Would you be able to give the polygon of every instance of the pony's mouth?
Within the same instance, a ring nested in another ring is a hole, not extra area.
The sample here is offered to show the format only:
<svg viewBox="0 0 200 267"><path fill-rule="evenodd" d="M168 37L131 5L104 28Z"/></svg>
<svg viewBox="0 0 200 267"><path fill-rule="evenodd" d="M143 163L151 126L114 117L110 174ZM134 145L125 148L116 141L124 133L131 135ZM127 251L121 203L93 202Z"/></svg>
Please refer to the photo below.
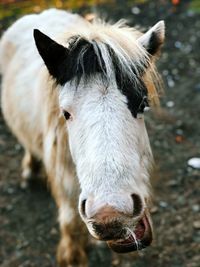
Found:
<svg viewBox="0 0 200 267"><path fill-rule="evenodd" d="M133 231L130 231L128 237L124 238L126 239L121 239L117 240L107 241L108 246L114 251L118 253L127 253L133 251L140 250L150 245L152 241L152 234L151 225L147 216L145 215L142 219L138 221L138 222L134 228Z"/></svg>

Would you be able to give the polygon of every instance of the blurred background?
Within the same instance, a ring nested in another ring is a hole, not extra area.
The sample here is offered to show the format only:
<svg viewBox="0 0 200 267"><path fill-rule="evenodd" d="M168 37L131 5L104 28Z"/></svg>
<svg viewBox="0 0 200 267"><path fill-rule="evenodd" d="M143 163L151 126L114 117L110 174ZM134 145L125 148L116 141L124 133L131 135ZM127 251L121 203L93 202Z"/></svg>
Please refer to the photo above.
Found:
<svg viewBox="0 0 200 267"><path fill-rule="evenodd" d="M126 18L131 26L140 25L143 29L147 29L159 20L164 19L166 23L166 40L161 57L157 64L164 81L165 92L161 97L161 103L162 109L156 112L147 112L146 117L147 127L156 163L156 169L152 179L154 190L154 202L152 210L155 234L155 239L151 247L133 255L125 255L119 258L113 258L109 250L103 242L98 247L92 246L89 251L90 266L95 267L106 266L139 267L200 267L200 164L198 160L200 160L200 0L127 0L87 0L53 0L49 1L41 0L0 0L0 35L18 18L28 13L39 12L50 7L55 7L70 10L90 19L94 17L95 13L108 20L115 21L122 18ZM46 188L39 183L32 184L30 188L25 191L19 188L21 158L23 154L23 149L7 128L0 112L0 267L51 267L56 266L55 259L56 246L59 238L58 224L56 219L57 213L54 202ZM195 165L188 160L197 157Z"/></svg>

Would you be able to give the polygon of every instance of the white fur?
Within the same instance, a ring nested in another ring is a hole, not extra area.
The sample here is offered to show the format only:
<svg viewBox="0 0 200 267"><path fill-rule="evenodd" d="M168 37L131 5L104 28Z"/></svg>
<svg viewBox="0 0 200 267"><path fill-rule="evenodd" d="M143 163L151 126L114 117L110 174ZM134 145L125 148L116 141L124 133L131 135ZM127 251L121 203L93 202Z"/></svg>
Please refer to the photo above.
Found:
<svg viewBox="0 0 200 267"><path fill-rule="evenodd" d="M114 83L106 91L104 87L102 91L102 84L99 79L95 76L95 85L92 80L87 86L79 86L78 89L68 84L61 89L60 96L60 105L66 109L70 108L73 115L73 121L68 121L68 128L70 148L76 166L77 172L82 191L81 200L92 196L95 207L88 208L88 203L86 201L86 211L92 209L87 213L92 217L93 213L106 204L110 205L123 212L131 213L133 206L131 194L136 193L143 199L149 195L149 176L148 171L152 160L150 147L143 119L134 119L127 107L126 99L116 87Z"/></svg>

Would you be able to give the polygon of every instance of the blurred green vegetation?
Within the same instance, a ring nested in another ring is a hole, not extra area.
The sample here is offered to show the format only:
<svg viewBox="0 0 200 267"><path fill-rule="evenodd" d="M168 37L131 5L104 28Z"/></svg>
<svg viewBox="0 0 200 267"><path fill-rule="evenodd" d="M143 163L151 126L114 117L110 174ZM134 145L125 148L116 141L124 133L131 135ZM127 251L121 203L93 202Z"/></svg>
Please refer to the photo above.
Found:
<svg viewBox="0 0 200 267"><path fill-rule="evenodd" d="M190 4L190 9L194 11L195 12L196 12L200 13L200 0L192 0Z"/></svg>
<svg viewBox="0 0 200 267"><path fill-rule="evenodd" d="M38 13L45 9L53 7L75 11L82 9L80 8L89 9L94 8L98 6L98 5L107 4L113 5L114 8L120 0L33 0L32 1L28 0L0 0L0 20L8 18L17 18L25 14L34 13ZM189 9L195 12L200 12L200 0L189 0ZM131 7L138 4L143 4L147 2L154 1L152 0L121 0L121 2L126 3L126 5ZM162 0L161 3L165 2L178 3L184 2L186 0L179 0L175 1L171 0ZM158 0L158 6L160 0Z"/></svg>
<svg viewBox="0 0 200 267"><path fill-rule="evenodd" d="M83 7L89 7L95 5L102 4L107 2L109 1L103 0L86 0L88 1L82 0L69 0L65 1L59 0L32 0L34 1L26 0L20 0L16 1L12 0L4 0L0 5L0 19L7 17L17 16L26 14L31 13L37 13L45 9L52 7L67 9L71 9L72 10L77 9ZM110 3L114 1L110 0Z"/></svg>
<svg viewBox="0 0 200 267"><path fill-rule="evenodd" d="M25 14L33 13L37 13L43 10L48 8L53 7L71 10L77 10L81 8L88 8L95 7L102 4L113 4L113 5L117 4L117 0L32 0L34 1L26 0L1 0L0 3L0 20L5 18L8 17L18 17ZM134 4L139 4L147 2L149 0L128 0L127 3L131 6Z"/></svg>

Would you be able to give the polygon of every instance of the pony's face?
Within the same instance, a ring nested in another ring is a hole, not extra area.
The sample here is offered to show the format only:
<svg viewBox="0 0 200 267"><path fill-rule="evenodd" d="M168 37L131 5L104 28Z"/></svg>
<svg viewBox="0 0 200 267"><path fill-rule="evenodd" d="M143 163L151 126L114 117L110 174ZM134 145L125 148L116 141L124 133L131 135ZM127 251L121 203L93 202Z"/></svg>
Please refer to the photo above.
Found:
<svg viewBox="0 0 200 267"><path fill-rule="evenodd" d="M67 114L67 124L71 154L76 165L77 174L81 188L81 193L79 201L79 211L89 230L92 235L103 240L117 239L121 239L134 233L134 227L139 228L136 232L136 241L144 230L144 223L147 224L148 205L146 202L149 197L149 171L152 160L152 156L148 138L145 127L143 116L134 117L128 108L126 97L117 89L114 79L110 86L106 87L98 76L94 76L86 85L81 85L77 88L67 84L60 90L60 106L66 116L66 110L70 115ZM150 232L150 221L146 227Z"/></svg>
<svg viewBox="0 0 200 267"><path fill-rule="evenodd" d="M149 174L153 159L142 113L147 103L147 95L148 89L142 79L148 65L145 49L153 56L158 50L163 41L164 31L164 24L160 22L145 34L137 40L136 46L143 55L142 63L137 60L137 64L130 65L129 69L123 66L119 67L122 61L112 58L115 50L110 53L103 55L104 49L95 42L94 46L84 40L77 40L67 56L71 56L69 64L73 64L68 72L68 79L63 71L66 66L62 66L64 60L56 61L67 50L50 39L45 43L53 42L51 47L57 46L57 58L54 54L54 64L59 65L56 69L50 59L43 48L45 36L37 31L35 35L37 47L47 66L51 75L55 78L60 85L59 96L59 102L60 108L66 120L71 154L76 167L77 175L80 183L81 191L79 202L79 212L89 231L95 238L107 241L110 247L117 252L128 252L148 246L152 240L152 229L149 211L149 201L150 197L149 186ZM82 52L82 57L74 58ZM131 79L131 72L135 78ZM112 62L106 64L106 60ZM76 59L76 68L74 66Z"/></svg>

